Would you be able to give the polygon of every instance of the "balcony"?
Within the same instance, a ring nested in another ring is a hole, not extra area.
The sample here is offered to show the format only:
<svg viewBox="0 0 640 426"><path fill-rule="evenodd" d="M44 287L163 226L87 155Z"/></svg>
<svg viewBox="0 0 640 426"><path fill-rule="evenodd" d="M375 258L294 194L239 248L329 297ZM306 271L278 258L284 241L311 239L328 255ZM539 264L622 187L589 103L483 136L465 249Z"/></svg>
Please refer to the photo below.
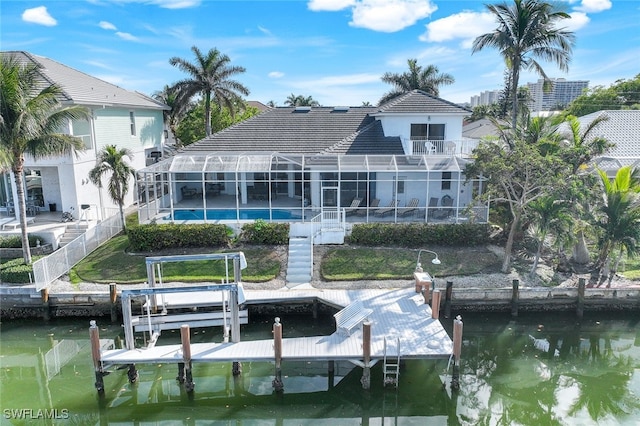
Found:
<svg viewBox="0 0 640 426"><path fill-rule="evenodd" d="M407 140L405 146L406 150L408 144L408 155L419 156L425 155L430 156L462 156L466 157L470 156L472 152L478 145L478 141L473 139L463 139L459 140Z"/></svg>

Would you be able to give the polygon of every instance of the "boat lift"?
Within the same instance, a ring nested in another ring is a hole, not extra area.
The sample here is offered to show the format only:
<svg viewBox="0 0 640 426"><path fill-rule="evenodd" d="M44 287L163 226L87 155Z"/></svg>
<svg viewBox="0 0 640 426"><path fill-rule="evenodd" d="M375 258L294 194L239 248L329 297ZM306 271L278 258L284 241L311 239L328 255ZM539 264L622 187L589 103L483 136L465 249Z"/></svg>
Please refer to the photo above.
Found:
<svg viewBox="0 0 640 426"><path fill-rule="evenodd" d="M153 334L150 345L154 345L162 329L180 328L183 323L195 327L200 327L220 325L224 326L225 341L228 339L227 310L230 314L231 342L240 342L240 325L248 322L247 310L240 310L239 306L245 302L241 281L241 269L247 268L246 260L242 252L236 253L221 253L146 257L146 263L148 282L148 288L122 291L121 297L126 349L131 350L135 349L134 331L146 330ZM201 261L203 260L224 260L226 272L225 282L221 284L212 284L192 286L163 287L162 278L162 264L170 262ZM145 314L136 318L132 315L131 302L133 298L143 296L147 299L144 305ZM222 312L187 313L181 312L169 313L170 309L200 308L200 307L222 306ZM230 283L228 260L233 260L233 281ZM230 295L227 302L225 295L226 291Z"/></svg>

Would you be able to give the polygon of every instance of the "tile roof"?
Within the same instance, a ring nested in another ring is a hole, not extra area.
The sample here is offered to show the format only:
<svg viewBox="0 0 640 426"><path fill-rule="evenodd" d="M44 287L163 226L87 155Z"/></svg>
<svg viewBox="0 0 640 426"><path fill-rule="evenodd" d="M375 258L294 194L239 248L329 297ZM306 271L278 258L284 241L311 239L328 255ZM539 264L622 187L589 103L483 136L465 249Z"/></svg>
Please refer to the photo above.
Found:
<svg viewBox="0 0 640 426"><path fill-rule="evenodd" d="M421 90L413 90L390 101L379 108L379 113L408 113L441 114L454 114L471 115L472 111L449 101L433 96Z"/></svg>
<svg viewBox="0 0 640 426"><path fill-rule="evenodd" d="M219 132L184 148L182 152L215 152L220 151L240 153L251 152L270 152L306 154L349 155L378 154L383 155L404 155L400 137L385 137L381 122L374 116L400 113L427 114L470 115L471 111L445 100L430 95L422 91L414 90L380 107L280 107L268 109L257 116Z"/></svg>
<svg viewBox="0 0 640 426"><path fill-rule="evenodd" d="M143 94L127 90L74 69L48 58L21 51L0 52L4 55L12 55L19 61L23 63L32 63L41 67L40 72L42 76L49 84L56 83L63 89L63 102L81 105L116 106L152 109L169 109L166 105L162 104Z"/></svg>
<svg viewBox="0 0 640 426"><path fill-rule="evenodd" d="M616 145L604 156L618 159L622 158L640 160L640 110L605 110L586 115L578 118L581 124L581 128L585 128L588 124L600 116L605 116L609 119L600 123L593 132L593 136L600 136L605 138Z"/></svg>
<svg viewBox="0 0 640 426"><path fill-rule="evenodd" d="M290 107L279 107L271 109L188 146L183 149L185 153L225 151L238 153L251 152L270 152L308 154L404 154L399 137L385 137L380 122L370 115L378 109L374 107L353 107L346 109L327 107L299 108Z"/></svg>

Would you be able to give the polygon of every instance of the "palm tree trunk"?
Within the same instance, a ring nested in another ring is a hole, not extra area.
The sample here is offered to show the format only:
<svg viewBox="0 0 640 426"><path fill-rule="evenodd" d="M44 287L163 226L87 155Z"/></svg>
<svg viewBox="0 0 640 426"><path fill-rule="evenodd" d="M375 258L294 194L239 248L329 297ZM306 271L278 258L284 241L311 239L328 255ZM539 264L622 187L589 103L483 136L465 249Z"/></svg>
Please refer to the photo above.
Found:
<svg viewBox="0 0 640 426"><path fill-rule="evenodd" d="M520 62L516 60L512 65L513 69L512 79L511 83L512 85L511 89L512 107L512 129L516 129L517 122L518 106L518 88L519 76Z"/></svg>
<svg viewBox="0 0 640 426"><path fill-rule="evenodd" d="M205 97L205 124L206 136L208 137L212 134L211 121L211 94L210 92L206 92Z"/></svg>
<svg viewBox="0 0 640 426"><path fill-rule="evenodd" d="M13 168L14 178L16 186L16 191L18 199L16 208L18 208L21 233L22 249L24 262L28 265L31 264L32 260L29 244L26 219L26 206L23 180L24 158L18 158L16 164Z"/></svg>
<svg viewBox="0 0 640 426"><path fill-rule="evenodd" d="M574 244L572 257L575 262L582 265L587 264L590 260L590 256L585 237L584 233L581 229L578 233L577 242Z"/></svg>
<svg viewBox="0 0 640 426"><path fill-rule="evenodd" d="M532 267L531 272L530 271L531 276L536 276L535 275L539 261L541 254L543 243L546 237L546 234L542 234L538 243L537 252L536 252L533 263Z"/></svg>
<svg viewBox="0 0 640 426"><path fill-rule="evenodd" d="M123 206L121 203L118 203L120 216L121 217L122 229L125 233L126 231L126 225Z"/></svg>

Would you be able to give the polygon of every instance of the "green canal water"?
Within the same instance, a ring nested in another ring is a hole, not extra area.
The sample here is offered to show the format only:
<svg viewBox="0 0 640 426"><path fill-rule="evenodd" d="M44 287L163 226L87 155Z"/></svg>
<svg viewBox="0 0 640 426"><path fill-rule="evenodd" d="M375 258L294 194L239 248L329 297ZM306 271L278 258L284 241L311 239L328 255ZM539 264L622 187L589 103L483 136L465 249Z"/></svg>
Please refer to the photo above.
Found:
<svg viewBox="0 0 640 426"><path fill-rule="evenodd" d="M363 391L360 382L362 369L346 364L337 364L333 377L329 376L326 363L283 363L284 394L275 394L272 389L273 363L244 363L241 377L234 378L229 364L194 364L195 393L188 395L176 382L177 367L173 365L140 365L138 384L128 384L126 370L117 370L105 377L105 398L97 398L88 337L88 319L56 320L46 324L39 321L2 321L0 336L0 425L286 425L468 425L640 425L640 314L589 314L579 323L572 315L527 314L513 321L508 315L465 315L460 391L451 393L446 361L408 361L402 364L399 388L383 388L382 366L378 364L372 370L371 390ZM330 334L333 330L331 316L314 320L307 316L283 316L284 337ZM242 340L271 338L272 317L252 318L252 323L242 328ZM98 321L101 339L121 340L122 328L103 319ZM193 330L192 342L221 341L220 329ZM159 343L179 343L179 333L164 332ZM442 320L450 334L452 320Z"/></svg>

